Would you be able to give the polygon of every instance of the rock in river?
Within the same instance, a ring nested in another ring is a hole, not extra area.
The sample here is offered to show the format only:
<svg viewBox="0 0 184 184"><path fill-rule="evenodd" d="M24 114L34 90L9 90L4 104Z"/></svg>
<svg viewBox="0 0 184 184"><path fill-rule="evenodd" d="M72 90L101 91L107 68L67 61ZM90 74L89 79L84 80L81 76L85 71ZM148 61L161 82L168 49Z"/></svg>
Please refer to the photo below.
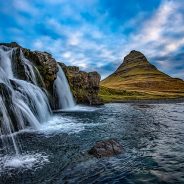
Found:
<svg viewBox="0 0 184 184"><path fill-rule="evenodd" d="M121 144L119 144L116 140L112 139L107 139L109 140L100 141L96 142L96 143L88 152L89 154L94 156L98 158L104 157L108 157L119 154L122 152L122 148Z"/></svg>

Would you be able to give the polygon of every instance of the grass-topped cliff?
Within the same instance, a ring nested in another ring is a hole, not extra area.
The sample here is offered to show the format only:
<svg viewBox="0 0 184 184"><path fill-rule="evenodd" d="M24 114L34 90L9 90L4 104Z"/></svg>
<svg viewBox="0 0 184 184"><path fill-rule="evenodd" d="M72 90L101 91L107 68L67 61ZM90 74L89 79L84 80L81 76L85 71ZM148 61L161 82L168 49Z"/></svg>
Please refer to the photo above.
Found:
<svg viewBox="0 0 184 184"><path fill-rule="evenodd" d="M123 62L114 73L109 76L100 83L101 88L100 91L100 96L106 101L116 101L129 100L152 99L163 99L180 98L184 97L184 81L180 79L173 78L158 70L154 65L150 64L146 57L140 52L136 51L132 51L125 57Z"/></svg>

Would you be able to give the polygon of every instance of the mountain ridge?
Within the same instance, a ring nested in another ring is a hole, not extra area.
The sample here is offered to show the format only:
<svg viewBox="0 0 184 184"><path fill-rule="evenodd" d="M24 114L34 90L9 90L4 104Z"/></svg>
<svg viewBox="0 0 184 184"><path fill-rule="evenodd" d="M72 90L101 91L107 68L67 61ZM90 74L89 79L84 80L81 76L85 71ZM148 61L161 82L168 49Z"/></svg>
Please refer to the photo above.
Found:
<svg viewBox="0 0 184 184"><path fill-rule="evenodd" d="M102 98L106 101L111 100L116 100L122 99L120 100L129 99L154 99L173 98L177 98L184 97L184 83L183 79L173 78L158 69L152 64L148 60L144 54L138 51L132 50L128 55L124 57L123 63L118 67L116 71L103 80L102 80L100 84L101 86L101 90L100 94Z"/></svg>

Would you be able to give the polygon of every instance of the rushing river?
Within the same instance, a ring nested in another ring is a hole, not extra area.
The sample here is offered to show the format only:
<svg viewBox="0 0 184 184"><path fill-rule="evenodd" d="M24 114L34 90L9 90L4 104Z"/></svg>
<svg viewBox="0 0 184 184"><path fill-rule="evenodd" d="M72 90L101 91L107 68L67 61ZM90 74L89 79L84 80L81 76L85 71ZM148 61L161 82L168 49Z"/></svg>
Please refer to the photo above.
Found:
<svg viewBox="0 0 184 184"><path fill-rule="evenodd" d="M0 150L0 183L7 184L43 184L82 183L86 184L93 183L127 183L132 184L137 183L153 184L161 183L184 184L184 103L177 104L108 104L98 107L83 107L77 108L72 111L56 112L49 122L42 124L39 130L35 131L28 129L17 134L21 146L22 154L16 156L4 155L2 150ZM120 155L108 158L97 159L87 154L87 151L93 146L96 141L108 139L109 138L116 138L123 146L123 151Z"/></svg>

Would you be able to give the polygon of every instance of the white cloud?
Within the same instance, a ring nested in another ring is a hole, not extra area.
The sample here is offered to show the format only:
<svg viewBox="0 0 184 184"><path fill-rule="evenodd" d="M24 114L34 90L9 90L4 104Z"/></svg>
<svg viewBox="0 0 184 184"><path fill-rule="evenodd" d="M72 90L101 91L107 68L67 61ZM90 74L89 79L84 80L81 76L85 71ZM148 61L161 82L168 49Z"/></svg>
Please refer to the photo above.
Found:
<svg viewBox="0 0 184 184"><path fill-rule="evenodd" d="M80 32L75 32L71 34L70 34L68 38L68 44L74 46L79 45L77 44L82 44L81 41L82 33Z"/></svg>
<svg viewBox="0 0 184 184"><path fill-rule="evenodd" d="M143 27L141 34L140 34L136 37L137 41L147 42L154 41L159 41L160 38L161 40L162 34L164 30L167 26L167 24L171 15L178 9L175 8L177 8L176 4L171 1L165 1L167 2L163 3L155 13L151 20L148 20Z"/></svg>
<svg viewBox="0 0 184 184"><path fill-rule="evenodd" d="M62 56L67 59L71 58L72 57L72 53L68 51L63 53L62 52Z"/></svg>
<svg viewBox="0 0 184 184"><path fill-rule="evenodd" d="M39 12L38 9L30 4L31 0L30 2L27 0L13 0L13 6L16 10L29 13L33 15L35 15Z"/></svg>
<svg viewBox="0 0 184 184"><path fill-rule="evenodd" d="M126 46L122 48L122 52L125 56L129 51L134 49L139 50L146 54L149 57L161 56L165 56L173 53L179 49L183 46L184 46L184 38L181 39L178 35L183 34L184 28L184 14L179 10L182 6L182 2L172 0L172 1L165 0L155 12L151 18L145 21L137 33L132 34L127 40L127 42Z"/></svg>

